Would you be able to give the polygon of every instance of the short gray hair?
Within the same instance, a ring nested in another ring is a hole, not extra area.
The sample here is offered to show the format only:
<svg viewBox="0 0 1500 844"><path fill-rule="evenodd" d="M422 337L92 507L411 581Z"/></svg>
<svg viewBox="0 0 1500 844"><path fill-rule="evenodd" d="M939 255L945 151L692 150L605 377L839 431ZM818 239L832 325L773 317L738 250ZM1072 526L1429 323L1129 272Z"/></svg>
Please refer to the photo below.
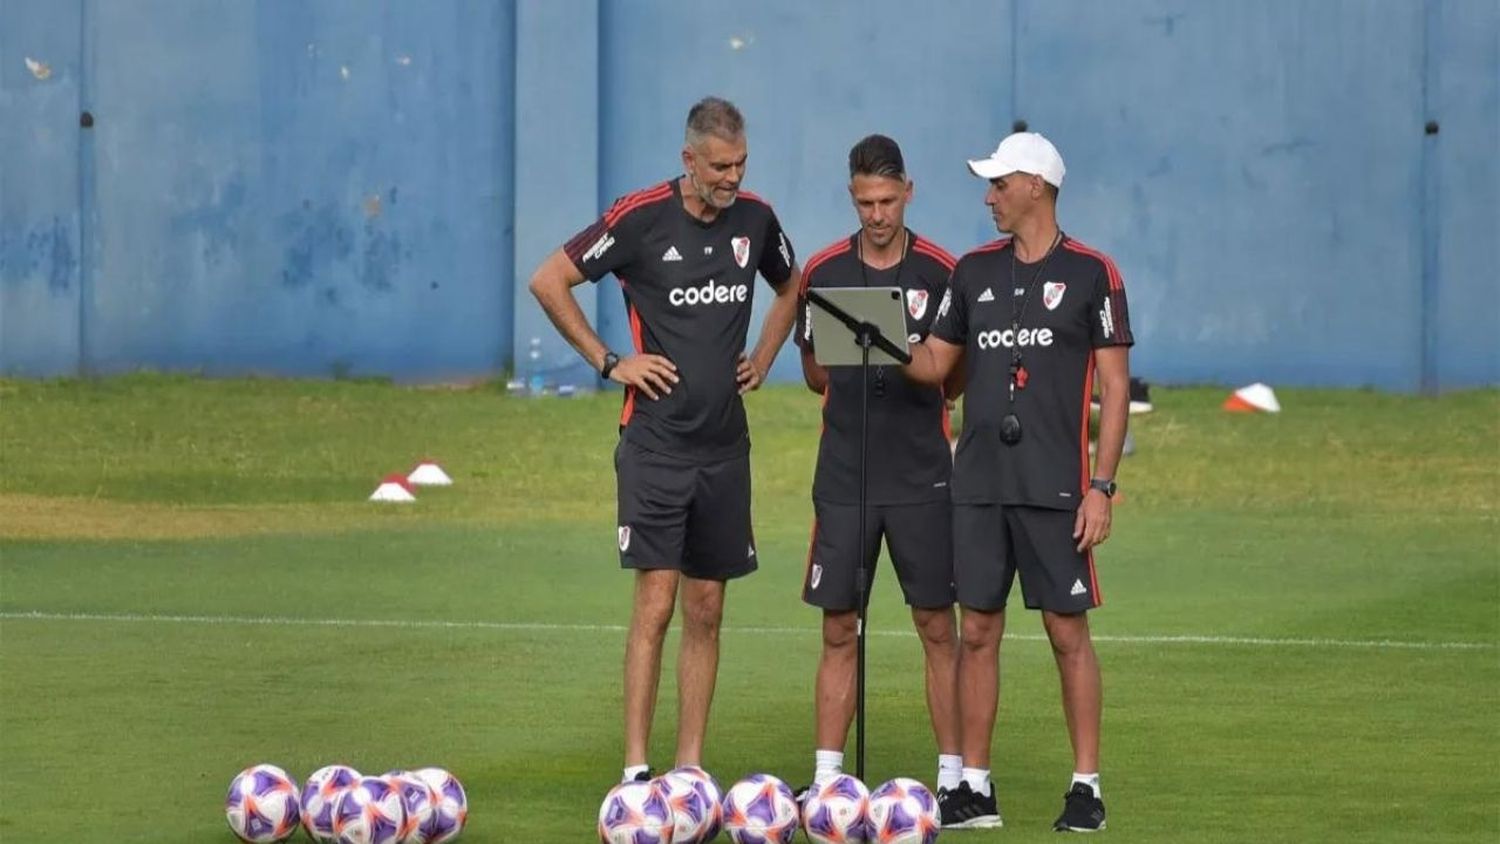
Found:
<svg viewBox="0 0 1500 844"><path fill-rule="evenodd" d="M738 140L744 133L744 120L742 114L734 104L722 98L710 96L702 99L690 109L686 123L685 138L687 144L694 147L700 146L708 135L728 141Z"/></svg>

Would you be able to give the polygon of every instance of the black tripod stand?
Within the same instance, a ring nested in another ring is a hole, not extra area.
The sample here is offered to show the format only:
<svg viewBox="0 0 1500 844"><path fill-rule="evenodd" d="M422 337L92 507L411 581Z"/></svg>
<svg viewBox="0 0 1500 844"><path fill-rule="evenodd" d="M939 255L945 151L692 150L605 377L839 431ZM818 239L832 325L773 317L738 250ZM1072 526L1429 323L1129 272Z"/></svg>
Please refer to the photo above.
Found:
<svg viewBox="0 0 1500 844"><path fill-rule="evenodd" d="M814 289L806 293L810 302L835 318L849 330L853 341L861 350L860 370L861 376L858 519L859 523L858 562L855 571L855 587L857 607L856 664L856 740L855 777L864 781L865 739L865 692L868 573L866 569L867 475L869 382L870 350L876 348L903 364L910 363L910 355L884 335L877 326L846 311Z"/></svg>

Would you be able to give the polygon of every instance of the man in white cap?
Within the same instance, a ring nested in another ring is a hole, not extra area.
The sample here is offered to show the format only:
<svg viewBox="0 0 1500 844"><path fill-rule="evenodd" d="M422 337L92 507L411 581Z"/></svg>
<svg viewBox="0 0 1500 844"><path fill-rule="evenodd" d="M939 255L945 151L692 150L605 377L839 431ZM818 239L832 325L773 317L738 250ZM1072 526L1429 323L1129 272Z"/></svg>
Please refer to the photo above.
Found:
<svg viewBox="0 0 1500 844"><path fill-rule="evenodd" d="M990 183L985 198L998 230L1011 236L977 248L958 261L928 338L915 346L907 374L921 383L939 384L962 362L966 374L964 428L956 450L952 483L955 591L962 608L959 678L964 781L942 806L944 827L1000 826L1001 818L990 776L990 751L998 699L998 657L1007 598L1018 573L1026 607L1041 611L1061 679L1063 708L1074 755L1074 771L1056 831L1095 831L1106 827L1098 771L1101 700L1100 672L1091 640L1087 612L1102 603L1092 549L1109 537L1114 479L1125 439L1129 397L1128 349L1133 343L1123 282L1111 258L1063 234L1056 221L1056 202L1066 169L1056 148L1040 134L1021 132L1006 137L990 157L969 162L970 170ZM1097 374L1101 404L1097 455L1091 472L1088 447L1090 400Z"/></svg>

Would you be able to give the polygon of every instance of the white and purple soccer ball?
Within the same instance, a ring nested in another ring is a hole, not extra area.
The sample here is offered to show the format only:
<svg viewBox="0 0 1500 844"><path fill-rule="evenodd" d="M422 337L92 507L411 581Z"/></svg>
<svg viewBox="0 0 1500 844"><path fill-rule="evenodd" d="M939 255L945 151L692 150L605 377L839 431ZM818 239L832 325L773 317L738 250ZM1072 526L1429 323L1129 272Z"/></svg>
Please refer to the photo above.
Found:
<svg viewBox="0 0 1500 844"><path fill-rule="evenodd" d="M243 770L231 781L225 803L226 820L233 833L243 841L252 844L270 844L288 839L298 828L300 814L297 785L284 770L274 765L260 764Z"/></svg>
<svg viewBox="0 0 1500 844"><path fill-rule="evenodd" d="M769 774L754 774L739 781L730 788L724 799L724 830L734 844L790 844L800 826L800 813L792 791L783 781Z"/></svg>
<svg viewBox="0 0 1500 844"><path fill-rule="evenodd" d="M870 794L867 788L859 779L846 774L842 774L812 789L807 797L802 810L803 827L808 838L814 844L851 844L872 840L869 831L869 810Z"/></svg>
<svg viewBox="0 0 1500 844"><path fill-rule="evenodd" d="M936 799L931 791L920 782L909 778L896 778L884 783L872 792L869 811L872 829L871 841L881 844L932 844L938 837L941 827Z"/></svg>
<svg viewBox="0 0 1500 844"><path fill-rule="evenodd" d="M333 825L333 815L334 805L339 794L361 778L361 774L351 767L339 764L333 764L318 769L309 776L302 788L299 804L302 825L308 836L315 842L330 842L334 840Z"/></svg>
<svg viewBox="0 0 1500 844"><path fill-rule="evenodd" d="M671 844L675 830L674 816L665 793L656 780L647 782L631 781L618 784L606 794L599 811L597 830L601 844Z"/></svg>
<svg viewBox="0 0 1500 844"><path fill-rule="evenodd" d="M432 816L426 827L426 844L445 844L459 837L467 822L468 808L466 793L460 781L448 770L437 767L426 767L414 771L413 775L431 788L435 798L433 802Z"/></svg>
<svg viewBox="0 0 1500 844"><path fill-rule="evenodd" d="M400 796L405 810L405 824L401 832L401 844L430 844L434 833L433 824L438 796L428 784L409 770L394 770L384 773L383 778L392 783Z"/></svg>
<svg viewBox="0 0 1500 844"><path fill-rule="evenodd" d="M672 844L705 844L717 837L722 827L722 792L716 780L699 766L683 766L668 772L655 780L663 792L672 811L675 825Z"/></svg>
<svg viewBox="0 0 1500 844"><path fill-rule="evenodd" d="M337 797L333 815L334 840L339 844L401 844L402 834L406 826L405 809L400 794L394 784L385 778L367 776L361 778L347 788Z"/></svg>

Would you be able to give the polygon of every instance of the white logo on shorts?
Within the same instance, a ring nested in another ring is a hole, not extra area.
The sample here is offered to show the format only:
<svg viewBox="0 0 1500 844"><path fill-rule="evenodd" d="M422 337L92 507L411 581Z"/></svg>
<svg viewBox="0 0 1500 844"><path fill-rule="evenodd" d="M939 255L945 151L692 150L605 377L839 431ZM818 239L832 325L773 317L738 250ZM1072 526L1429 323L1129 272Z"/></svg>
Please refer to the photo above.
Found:
<svg viewBox="0 0 1500 844"><path fill-rule="evenodd" d="M816 590L821 582L822 568L821 564L813 564L811 568L810 589Z"/></svg>
<svg viewBox="0 0 1500 844"><path fill-rule="evenodd" d="M747 559L755 557L755 549L752 543L747 546Z"/></svg>
<svg viewBox="0 0 1500 844"><path fill-rule="evenodd" d="M618 544L620 552L625 552L629 547L631 535L631 528L627 525L618 526Z"/></svg>
<svg viewBox="0 0 1500 844"><path fill-rule="evenodd" d="M1088 590L1081 582L1081 579L1076 579L1070 591L1070 595L1075 596L1086 594Z"/></svg>

